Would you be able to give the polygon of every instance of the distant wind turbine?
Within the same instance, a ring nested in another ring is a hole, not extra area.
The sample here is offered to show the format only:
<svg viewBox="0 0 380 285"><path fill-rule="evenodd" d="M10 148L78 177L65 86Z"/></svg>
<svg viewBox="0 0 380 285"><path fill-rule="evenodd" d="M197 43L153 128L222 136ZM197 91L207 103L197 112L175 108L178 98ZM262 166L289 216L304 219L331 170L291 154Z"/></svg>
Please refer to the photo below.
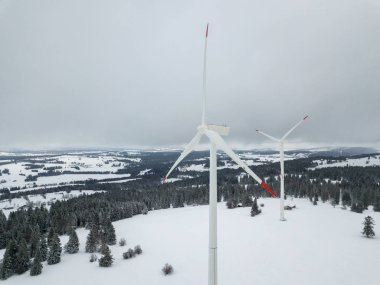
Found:
<svg viewBox="0 0 380 285"><path fill-rule="evenodd" d="M206 124L206 65L207 43L209 25L207 24L205 39L204 58L203 81L203 105L201 125L197 129L198 131L194 137L186 147L169 171L164 179L165 182L170 174L178 165L198 144L204 134L210 141L210 150L209 189L209 266L208 285L217 285L217 146L221 149L233 160L269 192L274 196L277 194L244 163L224 141L221 136L228 136L229 128L227 126Z"/></svg>
<svg viewBox="0 0 380 285"><path fill-rule="evenodd" d="M280 151L280 160L281 176L280 174L281 180L280 203L280 218L281 222L286 220L284 216L284 164L284 146L285 140L291 132L292 132L304 121L309 117L307 116L306 116L287 132L285 134L281 139L278 139L265 133L261 131L257 130L255 131L265 136L271 140L279 143Z"/></svg>

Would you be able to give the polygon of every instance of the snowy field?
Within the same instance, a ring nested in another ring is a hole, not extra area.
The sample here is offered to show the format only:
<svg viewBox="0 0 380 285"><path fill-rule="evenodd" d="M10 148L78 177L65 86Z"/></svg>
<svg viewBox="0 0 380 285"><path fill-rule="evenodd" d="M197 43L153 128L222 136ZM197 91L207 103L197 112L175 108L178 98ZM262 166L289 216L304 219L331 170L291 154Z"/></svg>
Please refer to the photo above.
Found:
<svg viewBox="0 0 380 285"><path fill-rule="evenodd" d="M258 203L264 203L263 213L255 217L249 217L250 208L226 209L224 203L218 204L218 230L219 284L260 285L295 285L378 284L380 263L380 213L369 211L359 214L321 203L315 207L307 200L296 200L297 209L286 212L287 222L279 222L278 199L261 199ZM207 284L208 232L208 206L199 206L153 211L146 215L140 215L114 223L118 239L125 237L128 245L122 248L117 245L110 247L115 260L112 268L100 268L97 263L89 263L89 254L84 253L84 245L88 231L83 229L77 230L81 244L80 253L72 255L63 254L61 264L48 266L45 262L42 275L31 278L28 272L20 276L14 276L5 281L4 284L20 285L35 284L44 285L53 284L57 285L78 284L98 285L111 284L151 284L162 285ZM364 238L361 234L363 218L370 213L377 223L375 230L378 236L373 239ZM130 260L122 260L122 252L138 244L142 246L143 254ZM161 267L167 262L174 266L174 275L164 276L161 272ZM63 243L67 241L68 237L61 237Z"/></svg>
<svg viewBox="0 0 380 285"><path fill-rule="evenodd" d="M20 187L23 189L14 191L21 191L37 189L45 187L55 187L60 184L71 185L77 185L81 182L90 179L98 180L116 178L123 182L133 181L134 179L128 179L131 175L127 173L118 174L117 171L131 165L137 165L141 163L141 153L128 152L132 157L121 156L119 152L95 153L78 153L44 156L49 154L43 153L39 154L18 154L18 156L25 156L24 161L15 161L11 159L17 155L9 153L0 158L0 172L8 169L10 173L3 173L0 177L0 189L15 187ZM238 154L249 166L260 165L272 162L278 162L279 157L278 154L253 154L252 151ZM184 172L190 171L201 172L208 171L204 161L208 161L208 157L197 159L198 164L188 164L184 163L179 167L179 171ZM238 169L237 165L226 159L225 154L219 153L218 157L224 165L218 167L218 169ZM141 178L146 175L152 174L152 169L149 168L141 170L137 176ZM186 175L182 175L175 178L173 176L170 182L191 178L191 176ZM305 156L302 154L286 155L284 159L289 160ZM42 176L50 170L50 169L61 175L47 176ZM36 177L37 181L24 181L30 175ZM36 165L40 167L31 169L30 165ZM72 173L62 173L69 170Z"/></svg>
<svg viewBox="0 0 380 285"><path fill-rule="evenodd" d="M10 212L14 211L18 209L23 206L32 205L36 207L45 206L48 210L51 204L57 201L61 201L73 198L73 197L77 197L81 195L89 195L93 194L97 192L102 192L104 191L84 190L73 190L68 193L65 191L49 193L43 195L39 194L33 195L27 195L21 198L16 198L4 200L0 200L0 208L7 217Z"/></svg>
<svg viewBox="0 0 380 285"><path fill-rule="evenodd" d="M327 161L325 160L316 160L312 161L318 163L318 166L312 169L318 168L335 167L340 167L355 166L359 167L376 166L380 166L380 155L373 155L375 156L356 158L348 158L342 161L334 161L331 163L327 163Z"/></svg>
<svg viewBox="0 0 380 285"><path fill-rule="evenodd" d="M58 184L77 184L74 182L92 179L97 180L114 178L123 179L130 177L130 174L117 174L116 172L129 164L139 163L142 158L137 158L120 157L118 153L108 154L87 154L80 153L76 154L66 154L48 157L34 155L33 157L21 162L16 162L9 159L0 159L0 171L9 170L9 174L2 174L0 177L0 189L4 188L19 187L25 187L29 190L44 187L58 186ZM37 181L24 181L30 175L35 176L41 174L47 173L49 169L59 172L69 171L73 173L48 176L37 177ZM39 165L41 168L30 169L30 165ZM10 155L6 157L12 157Z"/></svg>
<svg viewBox="0 0 380 285"><path fill-rule="evenodd" d="M97 180L108 179L117 179L121 182L126 182L155 173L151 168L142 168L135 178L125 170L131 167L138 167L142 164L144 155L151 156L152 152L143 153L135 152L128 152L127 156L118 152L101 152L95 153L79 152L55 155L46 153L36 154L17 154L8 153L0 158L0 173L6 170L10 173L3 173L0 177L0 190L4 188L20 187L20 190L13 189L13 191L19 191L32 190L47 187L55 187L59 185L78 185L89 179ZM369 157L340 159L317 159L312 161L317 165L309 169L331 167L362 166L380 166L380 155L373 155ZM179 165L178 170L184 174L177 177L171 177L170 182L191 178L186 172L203 172L208 171L206 164L208 160L208 154L204 157L198 158L191 161L184 162ZM249 151L244 152L240 152L239 155L249 166L256 166L271 163L275 163L279 162L279 154L275 152L270 154L256 153ZM234 163L224 154L221 152L217 154L220 162L218 169L238 169L239 167ZM285 161L308 157L309 153L301 151L297 153L285 154ZM36 181L26 181L29 175L35 177ZM54 171L55 175L47 176L49 171ZM158 158L165 162L165 156ZM117 172L122 169L122 173Z"/></svg>
<svg viewBox="0 0 380 285"><path fill-rule="evenodd" d="M266 164L268 163L279 162L279 154L255 154L249 152L245 153L240 153L238 154L241 159L245 161L248 166L254 166ZM209 170L205 165L205 163L195 164L188 164L184 163L184 165L177 168L181 172L191 171L200 172L204 172ZM229 158L226 160L227 156L223 153L218 153L218 158L224 165L216 167L218 170L225 169L237 169L240 167L236 163L232 162ZM294 155L285 155L284 158L286 160L291 160L299 158L306 157L302 154L298 154ZM201 160L198 159L200 162L208 160L208 157Z"/></svg>

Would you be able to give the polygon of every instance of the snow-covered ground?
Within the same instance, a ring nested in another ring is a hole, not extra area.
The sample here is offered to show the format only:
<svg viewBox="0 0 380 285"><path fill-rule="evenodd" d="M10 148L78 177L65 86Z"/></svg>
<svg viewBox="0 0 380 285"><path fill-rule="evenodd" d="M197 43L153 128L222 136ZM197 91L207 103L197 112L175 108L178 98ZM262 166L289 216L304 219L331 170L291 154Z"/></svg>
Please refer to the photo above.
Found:
<svg viewBox="0 0 380 285"><path fill-rule="evenodd" d="M263 213L255 217L249 217L250 208L226 209L224 203L218 204L218 244L219 284L238 285L295 285L378 284L380 260L380 213L369 211L359 214L321 203L317 206L312 206L308 200L295 200L298 209L286 212L287 222L279 222L279 199L261 199L258 203L264 203ZM106 284L163 285L207 284L208 248L208 206L198 206L154 211L145 216L141 215L132 218L114 222L118 239L125 237L128 245L124 247L110 246L115 261L111 268L100 268L97 263L89 263L89 254L84 253L84 245L88 231L83 229L77 230L81 244L80 253L72 255L63 254L61 264L49 266L44 263L42 275L35 277L30 277L28 272L22 275L9 278L4 284L20 285L35 284L46 284L65 285L69 284L100 285ZM378 222L374 229L378 236L372 240L361 236L363 218L369 214ZM143 254L129 260L122 260L122 252L138 244L142 246ZM164 276L160 270L166 262L174 266L174 275ZM67 237L62 237L62 243L67 242Z"/></svg>
<svg viewBox="0 0 380 285"><path fill-rule="evenodd" d="M21 198L16 198L5 200L0 200L0 208L7 217L10 212L14 211L24 206L29 204L29 205L33 203L33 205L38 207L44 205L48 209L50 208L50 204L58 200L65 200L82 195L89 195L93 194L97 192L102 192L104 191L84 190L73 190L68 193L65 191L51 193L47 193L43 195L39 194L31 195L27 195Z"/></svg>
<svg viewBox="0 0 380 285"><path fill-rule="evenodd" d="M127 157L118 152L95 152L91 153L83 152L78 153L54 154L43 153L39 154L14 154L10 153L0 158L0 171L3 172L8 168L10 174L4 173L0 176L0 190L4 188L20 187L20 190L13 189L12 191L19 191L32 190L47 187L54 187L60 184L71 185L78 185L84 181L90 179L98 180L116 178L120 179L120 182L126 182L136 178L127 173L119 174L118 170L123 169L128 169L129 166L138 166L142 161L140 152L127 152L132 157ZM380 166L380 155L373 155L360 158L349 158L341 160L337 159L313 159L316 166L309 169L332 167L361 166ZM197 158L191 161L184 162L179 165L178 170L185 175L170 178L169 182L172 182L189 178L186 172L204 172L208 171L207 163L208 159L207 154L206 157ZM279 153L256 153L249 151L244 152L240 151L239 156L250 166L255 166L270 163L275 163L279 161ZM237 169L240 167L233 162L224 154L221 151L218 155L219 163L218 169ZM303 152L285 154L285 160L290 160L307 157L309 153ZM144 179L144 176L153 174L152 168L147 168L144 164L144 168L139 169L138 178ZM48 171L55 171L55 174L60 173L60 175L45 176ZM30 175L38 179L35 181L24 181ZM38 168L30 169L30 165L41 166ZM14 159L18 159L17 163Z"/></svg>
<svg viewBox="0 0 380 285"><path fill-rule="evenodd" d="M255 154L248 152L246 153L240 153L239 156L249 166L254 166L266 164L268 163L279 162L279 154L269 154L265 155L261 154ZM201 172L208 171L208 167L205 167L205 162L200 164L185 164L177 169L182 172L190 171ZM216 168L219 170L228 168L231 169L238 169L239 167L238 165L230 160L226 160L227 156L223 154L218 154L218 158L225 164ZM298 158L304 157L304 154L287 155L287 153L284 157L285 160L292 160ZM198 159L195 161L201 161L208 160L208 157L203 159Z"/></svg>
<svg viewBox="0 0 380 285"><path fill-rule="evenodd" d="M100 180L110 178L128 178L131 174L116 174L117 170L124 168L127 164L140 162L142 158L137 158L118 157L118 153L112 154L72 154L65 154L52 157L43 157L45 156L35 157L27 162L17 162L7 159L0 160L1 163L7 163L0 166L0 171L9 170L9 174L3 173L0 177L0 189L4 188L19 187L35 188L41 186L55 186L59 183L73 183L76 181L82 181L90 179ZM39 174L48 172L48 168L52 169L56 167L56 172L70 171L74 174L64 174L52 176L42 176L37 178L37 181L24 181L28 175L35 176ZM30 164L41 165L43 167L36 169L28 169ZM92 172L91 174L87 173L85 174L79 172Z"/></svg>
<svg viewBox="0 0 380 285"><path fill-rule="evenodd" d="M327 163L327 160L315 160L312 162L319 163L317 164L319 165L312 169L318 168L335 167L357 166L361 167L374 166L380 166L380 155L377 155L373 156L357 158L348 158L342 161L332 161L331 163Z"/></svg>

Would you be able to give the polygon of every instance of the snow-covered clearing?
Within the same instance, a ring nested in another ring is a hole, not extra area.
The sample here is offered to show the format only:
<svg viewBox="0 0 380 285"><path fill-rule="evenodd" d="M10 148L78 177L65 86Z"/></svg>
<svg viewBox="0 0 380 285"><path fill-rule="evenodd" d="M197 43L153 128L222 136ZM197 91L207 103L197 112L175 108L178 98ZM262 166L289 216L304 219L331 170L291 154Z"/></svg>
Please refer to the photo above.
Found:
<svg viewBox="0 0 380 285"><path fill-rule="evenodd" d="M326 160L315 160L312 162L319 163L317 164L319 165L312 169L318 168L337 167L357 166L359 167L376 166L380 166L380 155L376 155L376 156L363 157L359 158L348 158L342 161L331 161L333 162L329 163L328 164Z"/></svg>
<svg viewBox="0 0 380 285"><path fill-rule="evenodd" d="M255 217L249 217L250 208L226 209L224 203L218 204L218 240L219 284L260 285L295 285L378 284L379 276L377 269L380 265L380 213L369 211L359 214L321 203L317 206L312 206L308 200L295 200L298 209L286 212L287 222L279 222L279 199L261 199L258 203L264 203L263 213ZM149 284L162 285L207 284L208 250L208 206L198 206L154 211L145 216L141 215L114 223L118 239L125 237L128 245L122 248L117 245L110 247L115 260L111 268L100 268L97 263L89 263L89 254L84 253L84 245L88 231L83 229L77 230L81 244L80 253L72 255L64 254L60 264L49 266L44 264L42 275L35 277L30 277L28 272L22 275L9 278L5 283L16 285L39 284L53 284L57 285L78 284L98 285L109 284ZM378 222L374 229L378 236L372 240L361 236L363 218L369 214ZM122 252L138 244L142 246L143 254L129 260L122 260ZM164 276L160 270L167 261L174 266L174 275ZM67 241L68 237L62 237L62 244Z"/></svg>
<svg viewBox="0 0 380 285"><path fill-rule="evenodd" d="M7 217L10 212L15 211L19 208L27 205L31 205L39 207L43 205L48 209L50 208L50 204L56 201L61 200L65 200L80 196L81 195L89 195L93 194L97 192L102 192L104 191L86 190L73 190L68 193L65 191L42 194L27 195L21 198L16 198L5 200L0 200L0 208Z"/></svg>

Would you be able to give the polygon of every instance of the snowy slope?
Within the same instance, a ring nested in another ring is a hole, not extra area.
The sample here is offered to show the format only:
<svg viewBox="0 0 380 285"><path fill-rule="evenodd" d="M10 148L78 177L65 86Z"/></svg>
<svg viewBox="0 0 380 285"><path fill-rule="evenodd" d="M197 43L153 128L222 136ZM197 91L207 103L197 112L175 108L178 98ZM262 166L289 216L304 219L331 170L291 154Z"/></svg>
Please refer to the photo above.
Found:
<svg viewBox="0 0 380 285"><path fill-rule="evenodd" d="M316 163L319 165L312 169L318 168L337 167L357 166L359 167L376 166L380 166L380 155L376 155L374 156L369 157L353 158L348 158L343 161L332 161L331 163L327 163L327 162L328 161L319 159L320 160L314 160L312 161Z"/></svg>
<svg viewBox="0 0 380 285"><path fill-rule="evenodd" d="M359 214L335 208L328 204L321 204L313 207L308 200L296 200L297 209L286 213L288 222L279 222L278 199L263 199L259 201L265 203L262 214L253 218L249 216L249 208L226 209L224 203L218 204L219 284L232 285L272 285L296 285L377 284L379 277L377 270L380 265L380 214L369 211L363 214ZM44 265L42 276L30 277L28 272L22 275L9 278L4 284L20 285L35 284L53 284L57 285L78 284L90 285L123 284L143 285L147 284L164 285L207 284L208 232L208 206L152 211L147 216L141 215L114 223L118 239L124 236L127 240L127 247L112 246L111 250L115 260L114 265L110 268L101 268L95 263L89 263L89 254L84 253L84 244L88 231L83 229L77 230L81 244L80 253L73 255L64 254L61 263L53 266ZM367 239L361 236L362 221L368 213L378 222L375 228L378 237L374 239ZM122 252L139 243L144 251L142 255L130 260L122 260ZM172 276L163 276L160 270L167 261L176 269ZM67 236L61 239L67 242Z"/></svg>

